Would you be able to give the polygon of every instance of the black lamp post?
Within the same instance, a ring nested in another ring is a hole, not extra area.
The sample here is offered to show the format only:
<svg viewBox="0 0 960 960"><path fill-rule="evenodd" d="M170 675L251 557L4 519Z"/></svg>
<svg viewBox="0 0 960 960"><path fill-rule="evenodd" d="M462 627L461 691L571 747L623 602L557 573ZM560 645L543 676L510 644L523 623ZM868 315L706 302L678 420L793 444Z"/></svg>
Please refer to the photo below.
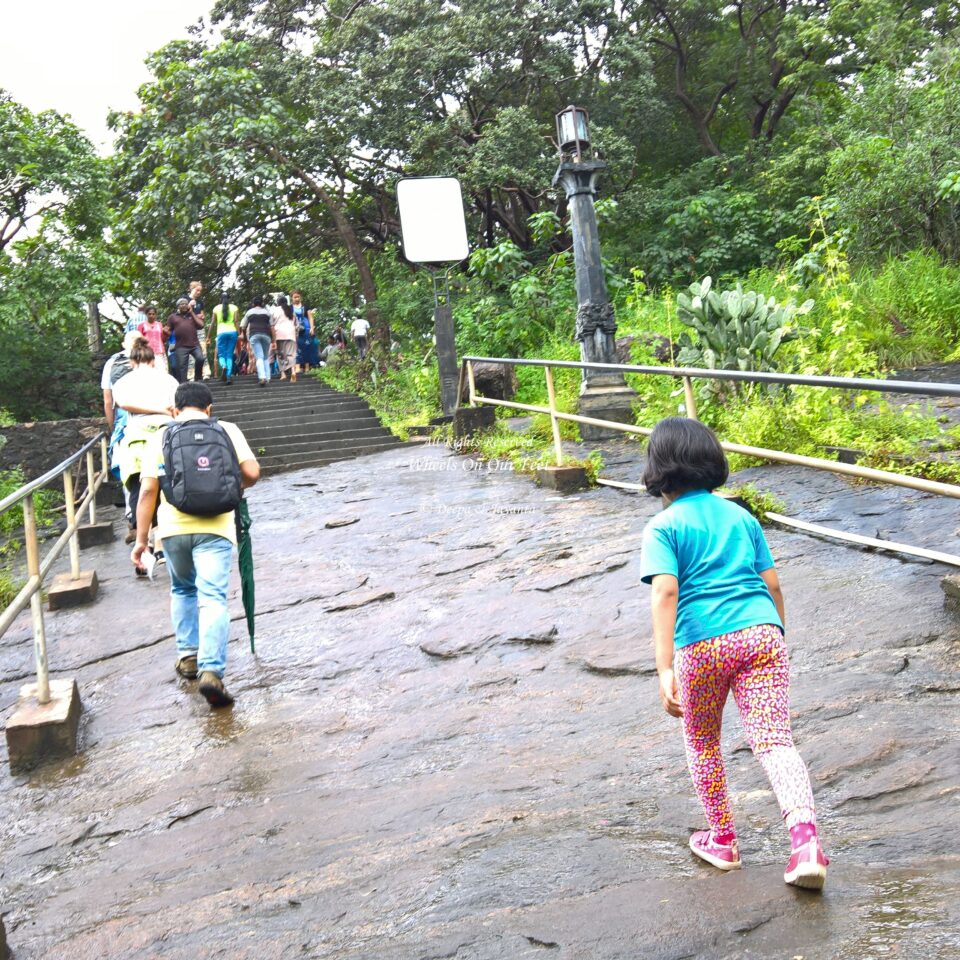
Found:
<svg viewBox="0 0 960 960"><path fill-rule="evenodd" d="M577 298L578 304L575 335L580 344L581 360L585 362L616 363L616 324L613 307L610 303L602 268L600 243L594 205L597 178L607 165L602 160L590 159L589 115L584 109L571 105L556 115L557 138L561 161L553 181L553 186L562 185L568 201L573 242ZM632 405L637 396L618 372L584 369L578 409L582 415L616 422L633 423ZM614 438L619 432L581 423L580 430L583 440Z"/></svg>

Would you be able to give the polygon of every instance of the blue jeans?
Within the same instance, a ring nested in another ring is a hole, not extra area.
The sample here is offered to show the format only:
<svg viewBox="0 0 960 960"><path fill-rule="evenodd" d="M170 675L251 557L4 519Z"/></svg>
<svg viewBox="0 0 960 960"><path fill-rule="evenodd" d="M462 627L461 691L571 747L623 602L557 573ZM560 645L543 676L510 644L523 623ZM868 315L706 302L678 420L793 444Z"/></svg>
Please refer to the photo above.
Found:
<svg viewBox="0 0 960 960"><path fill-rule="evenodd" d="M217 353L220 365L227 377L232 377L233 373L234 354L238 337L237 332L225 332L218 334L216 342L217 348Z"/></svg>
<svg viewBox="0 0 960 960"><path fill-rule="evenodd" d="M222 678L225 672L230 622L227 601L233 545L229 539L212 534L182 534L164 538L163 545L171 580L171 615L175 632L178 657L197 655L199 670L213 672Z"/></svg>
<svg viewBox="0 0 960 960"><path fill-rule="evenodd" d="M271 337L266 334L253 334L249 339L250 345L256 361L257 371L260 380L270 380L270 375L269 357L271 346Z"/></svg>

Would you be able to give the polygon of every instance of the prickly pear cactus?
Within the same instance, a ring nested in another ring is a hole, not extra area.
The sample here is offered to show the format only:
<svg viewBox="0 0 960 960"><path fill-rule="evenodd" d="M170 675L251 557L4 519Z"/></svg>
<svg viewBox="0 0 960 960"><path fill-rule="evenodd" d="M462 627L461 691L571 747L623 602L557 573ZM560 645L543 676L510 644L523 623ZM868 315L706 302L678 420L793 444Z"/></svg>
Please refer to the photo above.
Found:
<svg viewBox="0 0 960 960"><path fill-rule="evenodd" d="M712 289L712 279L708 276L700 282L691 284L687 293L680 292L677 297L678 318L695 332L696 338L692 339L685 334L681 339L682 347L678 360L682 365L701 366L713 369L737 369L745 371L776 370L775 355L782 344L798 337L807 331L794 323L796 319L812 310L815 301L809 299L799 307L792 303L778 303L774 297L765 298L759 293L743 290L739 282L735 289L719 293Z"/></svg>

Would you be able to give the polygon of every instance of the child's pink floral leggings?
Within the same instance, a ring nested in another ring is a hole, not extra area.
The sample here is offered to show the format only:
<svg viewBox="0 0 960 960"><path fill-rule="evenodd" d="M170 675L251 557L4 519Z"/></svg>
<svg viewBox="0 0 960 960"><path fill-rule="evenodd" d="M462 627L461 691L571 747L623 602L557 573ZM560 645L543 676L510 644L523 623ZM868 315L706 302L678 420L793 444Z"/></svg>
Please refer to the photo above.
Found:
<svg viewBox="0 0 960 960"><path fill-rule="evenodd" d="M731 688L748 741L769 779L788 829L800 823L815 823L814 803L808 772L792 741L789 713L789 663L782 631L775 625L761 625L706 639L678 649L676 656L676 678L684 711L683 722L688 762L694 785L712 830L717 835L735 834L720 741L722 714L728 692Z"/></svg>

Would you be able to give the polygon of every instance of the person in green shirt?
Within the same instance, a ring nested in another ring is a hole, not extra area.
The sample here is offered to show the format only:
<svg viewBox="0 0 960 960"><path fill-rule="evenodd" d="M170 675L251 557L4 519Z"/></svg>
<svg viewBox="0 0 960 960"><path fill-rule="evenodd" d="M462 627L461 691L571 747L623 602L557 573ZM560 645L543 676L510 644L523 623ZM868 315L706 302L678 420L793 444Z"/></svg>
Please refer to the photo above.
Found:
<svg viewBox="0 0 960 960"><path fill-rule="evenodd" d="M216 333L216 343L217 355L221 370L221 376L228 384L232 383L234 360L238 337L238 330L237 323L240 309L234 304L230 303L225 296L223 302L215 306L213 310L213 317Z"/></svg>

